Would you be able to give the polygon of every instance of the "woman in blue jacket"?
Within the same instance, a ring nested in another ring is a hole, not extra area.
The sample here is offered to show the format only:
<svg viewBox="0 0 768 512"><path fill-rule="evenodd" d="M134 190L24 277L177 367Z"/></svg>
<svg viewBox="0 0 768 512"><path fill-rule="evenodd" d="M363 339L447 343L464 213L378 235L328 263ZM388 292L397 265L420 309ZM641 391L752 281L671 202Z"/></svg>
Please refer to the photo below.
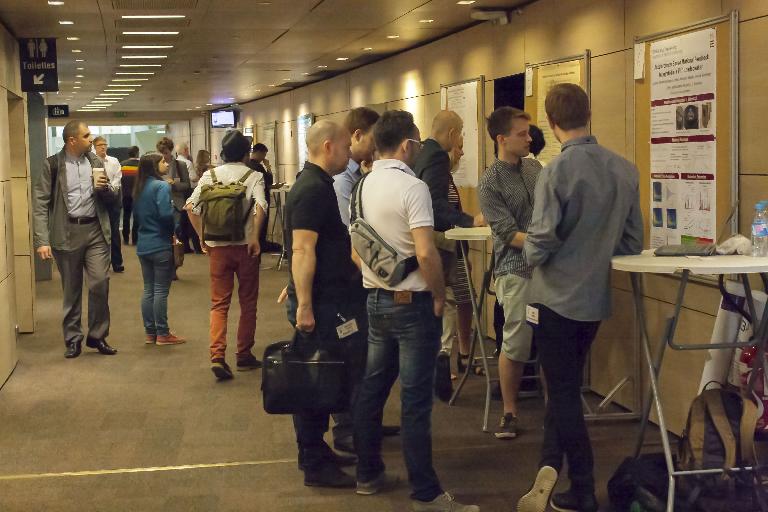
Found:
<svg viewBox="0 0 768 512"><path fill-rule="evenodd" d="M140 159L137 178L134 189L133 215L138 229L138 241L136 247L136 252L141 264L144 286L141 308L146 335L146 344L169 345L181 344L187 341L170 332L167 317L167 300L174 271L174 260L172 250L172 244L175 226L174 211L171 196L171 187L164 178L168 171L168 165L159 154L149 154Z"/></svg>

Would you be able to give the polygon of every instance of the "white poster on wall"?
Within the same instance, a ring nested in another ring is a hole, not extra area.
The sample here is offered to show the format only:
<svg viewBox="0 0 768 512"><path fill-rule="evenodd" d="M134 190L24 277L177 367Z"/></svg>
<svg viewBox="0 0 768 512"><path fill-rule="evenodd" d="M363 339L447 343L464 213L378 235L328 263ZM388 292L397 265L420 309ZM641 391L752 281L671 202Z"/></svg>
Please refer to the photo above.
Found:
<svg viewBox="0 0 768 512"><path fill-rule="evenodd" d="M441 107L445 110L450 110L459 115L463 121L464 144L463 148L464 154L453 174L454 183L459 187L466 187L477 188L481 164L479 143L478 110L478 93L479 81L473 80L467 82L445 86L441 90Z"/></svg>
<svg viewBox="0 0 768 512"><path fill-rule="evenodd" d="M298 158L299 172L303 169L305 163L308 157L307 138L307 134L310 127L313 124L314 118L313 114L305 114L297 117L297 134Z"/></svg>
<svg viewBox="0 0 768 512"><path fill-rule="evenodd" d="M651 213L651 248L667 244L696 243L713 243L716 235L716 30L711 28L651 43L650 67L651 93L650 117Z"/></svg>
<svg viewBox="0 0 768 512"><path fill-rule="evenodd" d="M561 145L557 140L548 124L545 107L546 96L553 86L563 83L581 84L581 59L546 65L538 67L537 92L538 96L536 118L538 127L542 130L545 141L545 147L537 157L544 165L561 153Z"/></svg>

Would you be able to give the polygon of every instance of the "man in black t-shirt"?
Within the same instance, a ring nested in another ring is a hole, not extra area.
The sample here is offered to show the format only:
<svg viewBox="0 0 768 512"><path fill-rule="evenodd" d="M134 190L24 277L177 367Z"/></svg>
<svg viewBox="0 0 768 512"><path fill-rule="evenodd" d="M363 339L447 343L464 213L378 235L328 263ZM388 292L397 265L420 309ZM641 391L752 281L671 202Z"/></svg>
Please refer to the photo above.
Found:
<svg viewBox="0 0 768 512"><path fill-rule="evenodd" d="M359 271L352 259L351 243L347 229L341 220L331 177L345 170L350 154L350 135L345 129L329 121L320 121L311 127L307 136L309 158L303 169L302 178L296 182L288 195L286 205L286 246L291 262L291 275L288 289L289 299L297 305L295 323L297 329L330 347L334 344L338 347L365 344L363 333L367 333L367 317L364 300L360 296ZM299 465L305 474L304 485L327 487L353 487L356 480L339 469L340 465L355 461L336 455L324 441L323 436L328 428L329 414L305 414L293 416L297 436ZM339 340L336 328L353 320L356 324L355 332Z"/></svg>

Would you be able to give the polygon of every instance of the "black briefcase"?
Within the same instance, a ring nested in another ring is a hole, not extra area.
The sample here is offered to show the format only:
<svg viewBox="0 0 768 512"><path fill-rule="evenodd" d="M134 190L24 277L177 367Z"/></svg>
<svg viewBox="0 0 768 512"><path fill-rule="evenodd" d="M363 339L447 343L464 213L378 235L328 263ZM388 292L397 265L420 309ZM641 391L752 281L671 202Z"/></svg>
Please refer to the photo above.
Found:
<svg viewBox="0 0 768 512"><path fill-rule="evenodd" d="M265 349L262 382L263 402L264 410L270 414L298 414L307 413L314 414L343 412L349 410L350 396L350 384L346 361L342 352L328 350L314 335L304 336L297 332L292 341L285 341L272 344ZM339 343L335 339L330 345Z"/></svg>

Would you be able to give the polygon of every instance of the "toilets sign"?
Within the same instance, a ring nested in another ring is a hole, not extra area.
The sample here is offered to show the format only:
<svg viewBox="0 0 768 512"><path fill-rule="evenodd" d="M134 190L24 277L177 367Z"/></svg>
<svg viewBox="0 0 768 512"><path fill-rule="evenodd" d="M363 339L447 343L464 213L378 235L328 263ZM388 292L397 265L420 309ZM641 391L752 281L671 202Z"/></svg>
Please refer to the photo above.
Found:
<svg viewBox="0 0 768 512"><path fill-rule="evenodd" d="M56 44L56 38L21 38L19 42L22 92L50 92L59 90L58 83Z"/></svg>

